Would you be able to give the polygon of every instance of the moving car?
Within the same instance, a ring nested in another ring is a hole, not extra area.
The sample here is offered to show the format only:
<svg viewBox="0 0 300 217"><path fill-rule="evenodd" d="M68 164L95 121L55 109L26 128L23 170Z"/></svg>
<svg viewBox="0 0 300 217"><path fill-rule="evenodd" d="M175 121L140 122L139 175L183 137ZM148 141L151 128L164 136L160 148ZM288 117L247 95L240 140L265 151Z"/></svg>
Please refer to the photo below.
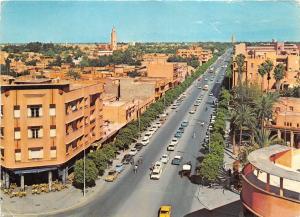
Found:
<svg viewBox="0 0 300 217"><path fill-rule="evenodd" d="M113 182L117 177L118 176L118 172L115 170L110 170L108 173L108 174L105 179L105 181L109 182Z"/></svg>
<svg viewBox="0 0 300 217"><path fill-rule="evenodd" d="M212 91L209 95L209 96L213 96L213 95Z"/></svg>
<svg viewBox="0 0 300 217"><path fill-rule="evenodd" d="M182 161L182 157L178 155L174 156L174 157L171 163L173 165L180 165L181 161Z"/></svg>
<svg viewBox="0 0 300 217"><path fill-rule="evenodd" d="M169 161L169 156L167 154L163 154L160 161L165 164Z"/></svg>
<svg viewBox="0 0 300 217"><path fill-rule="evenodd" d="M124 164L129 164L133 157L132 155L127 154L125 155L124 156L121 162Z"/></svg>
<svg viewBox="0 0 300 217"><path fill-rule="evenodd" d="M162 162L158 161L157 161L154 166L150 176L150 179L154 179L156 180L160 179L160 177L162 173Z"/></svg>
<svg viewBox="0 0 300 217"><path fill-rule="evenodd" d="M203 90L207 91L208 89L208 85L207 84L203 86Z"/></svg>
<svg viewBox="0 0 300 217"><path fill-rule="evenodd" d="M129 152L129 154L135 156L137 153L138 152L136 148L131 148Z"/></svg>
<svg viewBox="0 0 300 217"><path fill-rule="evenodd" d="M145 145L144 146L148 144L150 141L149 142L149 137L144 137L141 142L141 144Z"/></svg>
<svg viewBox="0 0 300 217"><path fill-rule="evenodd" d="M159 217L171 217L171 206L169 205L164 205L160 207L159 212Z"/></svg>
<svg viewBox="0 0 300 217"><path fill-rule="evenodd" d="M194 105L195 106L199 106L200 105L197 101Z"/></svg>
<svg viewBox="0 0 300 217"><path fill-rule="evenodd" d="M121 173L125 168L123 164L121 163L120 163L115 166L115 170L119 173Z"/></svg>
<svg viewBox="0 0 300 217"><path fill-rule="evenodd" d="M200 86L198 86L198 89L202 89L202 87Z"/></svg>
<svg viewBox="0 0 300 217"><path fill-rule="evenodd" d="M181 124L182 127L187 127L189 123L188 121L183 121Z"/></svg>
<svg viewBox="0 0 300 217"><path fill-rule="evenodd" d="M189 113L191 114L195 114L196 110L194 109L192 110L190 110Z"/></svg>
<svg viewBox="0 0 300 217"><path fill-rule="evenodd" d="M174 151L175 149L175 145L173 144L169 144L169 146L167 148L168 151Z"/></svg>
<svg viewBox="0 0 300 217"><path fill-rule="evenodd" d="M141 143L136 143L134 147L135 149L136 147L137 151L139 151L143 148L143 144Z"/></svg>

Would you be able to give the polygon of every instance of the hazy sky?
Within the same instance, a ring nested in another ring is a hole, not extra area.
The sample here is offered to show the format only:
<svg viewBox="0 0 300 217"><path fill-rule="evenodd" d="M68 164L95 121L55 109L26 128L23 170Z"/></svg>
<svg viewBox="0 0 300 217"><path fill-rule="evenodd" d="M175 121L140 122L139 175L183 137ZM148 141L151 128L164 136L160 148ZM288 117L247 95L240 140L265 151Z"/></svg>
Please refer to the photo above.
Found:
<svg viewBox="0 0 300 217"><path fill-rule="evenodd" d="M110 32L113 25L117 27L118 41L126 42L135 41L229 41L232 34L235 34L237 39L251 41L277 39L287 41L300 41L300 6L299 1L158 1L7 1L2 3L0 27L0 42L28 42L32 41L53 42L105 42L109 40Z"/></svg>

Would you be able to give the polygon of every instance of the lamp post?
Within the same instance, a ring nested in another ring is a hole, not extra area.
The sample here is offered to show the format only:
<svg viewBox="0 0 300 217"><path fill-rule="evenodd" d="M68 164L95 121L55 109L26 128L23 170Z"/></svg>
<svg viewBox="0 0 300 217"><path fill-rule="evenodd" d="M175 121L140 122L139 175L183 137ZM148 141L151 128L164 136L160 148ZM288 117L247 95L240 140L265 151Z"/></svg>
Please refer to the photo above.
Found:
<svg viewBox="0 0 300 217"><path fill-rule="evenodd" d="M86 171L84 170L86 170L85 165L85 146L84 148L84 161L83 159L84 169L83 167L84 171L84 175L83 173L84 177L83 190L83 195L85 198L86 184L86 179L85 175Z"/></svg>

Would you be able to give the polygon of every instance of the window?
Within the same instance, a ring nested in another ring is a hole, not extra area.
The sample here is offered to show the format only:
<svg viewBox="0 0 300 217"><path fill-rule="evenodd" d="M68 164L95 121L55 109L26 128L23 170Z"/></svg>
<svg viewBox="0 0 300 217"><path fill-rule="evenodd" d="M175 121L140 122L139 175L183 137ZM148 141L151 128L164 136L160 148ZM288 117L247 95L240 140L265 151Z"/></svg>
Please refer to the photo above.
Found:
<svg viewBox="0 0 300 217"><path fill-rule="evenodd" d="M0 110L0 115L2 118L3 114L3 105L1 105Z"/></svg>
<svg viewBox="0 0 300 217"><path fill-rule="evenodd" d="M54 158L56 158L57 152L56 151L56 147L51 147L50 153L50 157L53 159Z"/></svg>
<svg viewBox="0 0 300 217"><path fill-rule="evenodd" d="M34 138L32 139L41 138L43 137L43 129L40 127L32 127L28 128L28 138Z"/></svg>
<svg viewBox="0 0 300 217"><path fill-rule="evenodd" d="M0 137L3 138L4 136L4 127L1 127L0 130Z"/></svg>
<svg viewBox="0 0 300 217"><path fill-rule="evenodd" d="M254 63L251 63L251 68L255 67L254 66Z"/></svg>
<svg viewBox="0 0 300 217"><path fill-rule="evenodd" d="M15 128L14 131L14 136L15 140L17 140L21 139L20 128Z"/></svg>
<svg viewBox="0 0 300 217"><path fill-rule="evenodd" d="M289 106L289 110L292 111L293 111L293 106Z"/></svg>
<svg viewBox="0 0 300 217"><path fill-rule="evenodd" d="M21 150L20 149L16 149L15 152L15 161L21 161Z"/></svg>
<svg viewBox="0 0 300 217"><path fill-rule="evenodd" d="M55 116L56 114L56 105L54 104L50 104L49 115L51 116Z"/></svg>
<svg viewBox="0 0 300 217"><path fill-rule="evenodd" d="M51 127L50 125L50 137L56 137L56 128L53 124Z"/></svg>
<svg viewBox="0 0 300 217"><path fill-rule="evenodd" d="M28 117L41 117L43 115L42 112L42 106L40 105L31 105L33 106L29 106L28 109Z"/></svg>
<svg viewBox="0 0 300 217"><path fill-rule="evenodd" d="M20 106L19 105L15 105L14 108L14 118L20 118Z"/></svg>
<svg viewBox="0 0 300 217"><path fill-rule="evenodd" d="M29 149L28 150L28 154L29 154L28 158L31 159L42 159L43 157L43 148L31 148Z"/></svg>

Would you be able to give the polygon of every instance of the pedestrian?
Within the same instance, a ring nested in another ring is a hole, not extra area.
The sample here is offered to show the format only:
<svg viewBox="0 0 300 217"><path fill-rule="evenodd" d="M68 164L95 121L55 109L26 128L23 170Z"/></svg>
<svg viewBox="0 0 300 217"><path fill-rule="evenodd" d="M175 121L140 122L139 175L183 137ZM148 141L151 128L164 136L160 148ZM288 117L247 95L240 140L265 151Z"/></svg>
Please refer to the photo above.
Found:
<svg viewBox="0 0 300 217"><path fill-rule="evenodd" d="M137 173L138 165L135 165L134 168L134 173Z"/></svg>

